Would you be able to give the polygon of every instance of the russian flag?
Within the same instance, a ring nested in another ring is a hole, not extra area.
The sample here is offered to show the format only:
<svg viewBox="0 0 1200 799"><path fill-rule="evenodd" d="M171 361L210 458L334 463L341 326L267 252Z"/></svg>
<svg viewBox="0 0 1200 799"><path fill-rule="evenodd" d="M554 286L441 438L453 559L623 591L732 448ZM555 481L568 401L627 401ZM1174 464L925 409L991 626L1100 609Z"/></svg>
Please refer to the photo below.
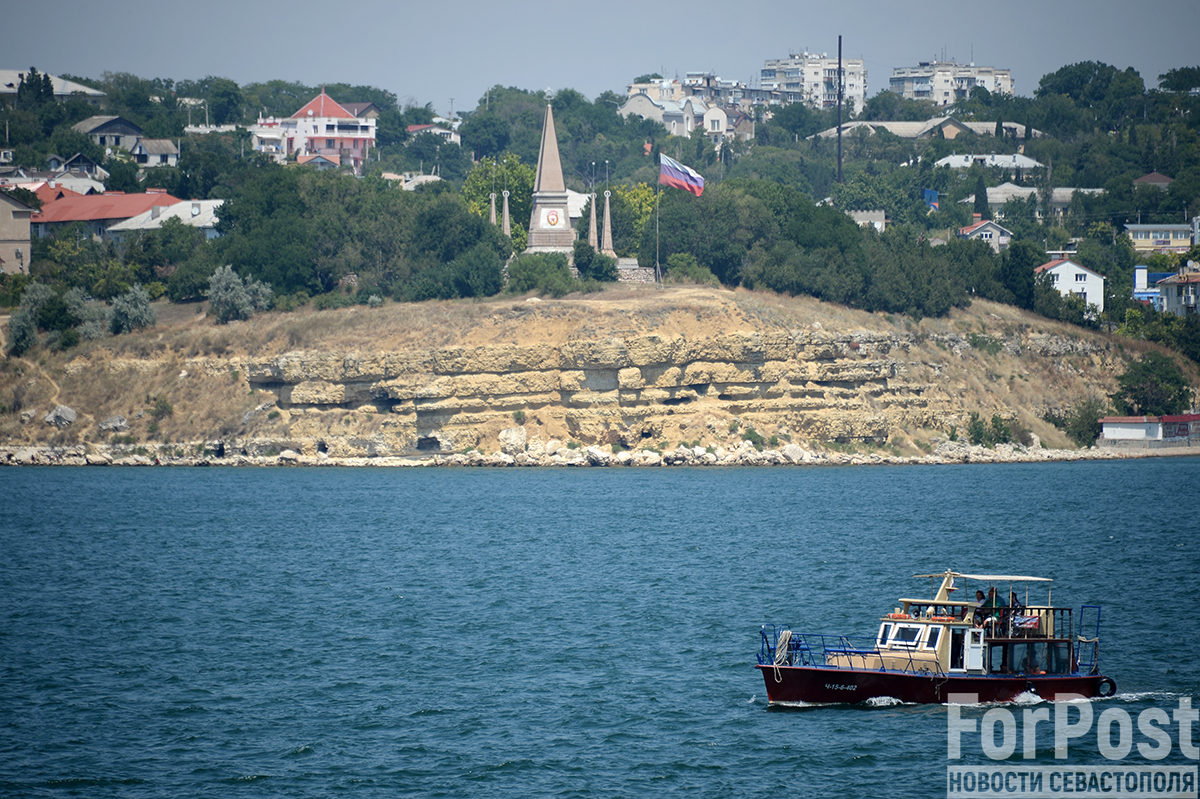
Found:
<svg viewBox="0 0 1200 799"><path fill-rule="evenodd" d="M698 197L702 195L704 188L704 178L692 169L660 153L660 173L659 184L680 189L693 194Z"/></svg>

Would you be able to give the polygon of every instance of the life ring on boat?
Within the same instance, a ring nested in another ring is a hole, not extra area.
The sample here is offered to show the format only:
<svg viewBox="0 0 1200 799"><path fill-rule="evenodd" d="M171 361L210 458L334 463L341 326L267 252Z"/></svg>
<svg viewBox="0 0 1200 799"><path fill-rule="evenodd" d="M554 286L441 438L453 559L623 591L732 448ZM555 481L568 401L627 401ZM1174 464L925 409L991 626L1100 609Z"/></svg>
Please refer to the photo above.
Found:
<svg viewBox="0 0 1200 799"><path fill-rule="evenodd" d="M952 616L934 616L930 618L932 621L947 622L951 622L956 621L956 618Z"/></svg>
<svg viewBox="0 0 1200 799"><path fill-rule="evenodd" d="M891 613L887 615L887 618L892 619L908 619L912 618L909 614L903 613Z"/></svg>
<svg viewBox="0 0 1200 799"><path fill-rule="evenodd" d="M1102 697L1108 697L1114 695L1116 692L1116 684L1112 679L1105 677L1097 684L1097 694Z"/></svg>

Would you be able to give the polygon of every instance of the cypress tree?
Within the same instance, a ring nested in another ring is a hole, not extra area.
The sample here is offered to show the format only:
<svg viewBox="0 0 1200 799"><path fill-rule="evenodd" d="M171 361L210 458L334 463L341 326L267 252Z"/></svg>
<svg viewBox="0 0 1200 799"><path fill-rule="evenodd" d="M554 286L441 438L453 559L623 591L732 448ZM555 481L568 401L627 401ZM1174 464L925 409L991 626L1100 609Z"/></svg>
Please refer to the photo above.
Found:
<svg viewBox="0 0 1200 799"><path fill-rule="evenodd" d="M991 218L990 210L988 202L986 183L982 174L980 174L977 179L973 213L980 215L980 218L986 220Z"/></svg>
<svg viewBox="0 0 1200 799"><path fill-rule="evenodd" d="M1001 118L998 118L995 125L994 137L998 139L1003 139L1004 135L1003 123Z"/></svg>

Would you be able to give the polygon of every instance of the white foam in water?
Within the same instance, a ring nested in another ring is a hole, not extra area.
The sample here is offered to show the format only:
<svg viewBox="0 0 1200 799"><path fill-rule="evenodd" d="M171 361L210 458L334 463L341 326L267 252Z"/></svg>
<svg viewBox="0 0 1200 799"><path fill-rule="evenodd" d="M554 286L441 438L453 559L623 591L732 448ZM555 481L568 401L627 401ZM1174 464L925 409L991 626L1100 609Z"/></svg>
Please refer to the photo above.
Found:
<svg viewBox="0 0 1200 799"><path fill-rule="evenodd" d="M872 707L890 707L914 703L906 703L896 698L888 696L882 696L880 697L872 697L866 700L863 704Z"/></svg>
<svg viewBox="0 0 1200 799"><path fill-rule="evenodd" d="M1013 698L1012 703L1020 705L1030 705L1043 703L1046 700L1033 691L1025 691Z"/></svg>

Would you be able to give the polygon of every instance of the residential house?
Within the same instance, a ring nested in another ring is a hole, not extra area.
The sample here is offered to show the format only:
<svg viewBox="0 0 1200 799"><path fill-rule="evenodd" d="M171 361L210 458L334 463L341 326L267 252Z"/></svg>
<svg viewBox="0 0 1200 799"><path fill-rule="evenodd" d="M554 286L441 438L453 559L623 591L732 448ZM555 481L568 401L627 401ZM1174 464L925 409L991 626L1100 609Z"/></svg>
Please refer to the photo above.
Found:
<svg viewBox="0 0 1200 799"><path fill-rule="evenodd" d="M954 139L963 134L983 136L995 136L995 122L962 121L952 116L943 116L929 119L923 122L899 121L874 121L860 120L843 123L842 128L843 137L860 128L872 133L882 129L900 138L911 139L923 139L937 136L946 139ZM1015 139L1024 139L1026 135L1026 126L1015 122L1001 122L1004 138ZM837 137L837 126L825 130L816 135L826 139ZM1039 129L1029 129L1029 138L1041 138L1044 134Z"/></svg>
<svg viewBox="0 0 1200 799"><path fill-rule="evenodd" d="M1159 281L1156 285L1161 294L1164 311L1182 317L1196 314L1200 295L1200 266L1194 261L1190 261L1177 273Z"/></svg>
<svg viewBox="0 0 1200 799"><path fill-rule="evenodd" d="M98 105L107 95L103 92L73 81L50 75L55 99L60 102L72 99L81 99L94 105ZM20 85L26 74L26 70L14 70L0 69L0 102L15 99Z"/></svg>
<svg viewBox="0 0 1200 799"><path fill-rule="evenodd" d="M993 220L982 220L980 214L974 214L975 220L973 224L960 228L957 234L959 238L983 240L997 253L1008 248L1012 236L1011 232L997 223Z"/></svg>
<svg viewBox="0 0 1200 799"><path fill-rule="evenodd" d="M885 211L881 209L875 210L848 210L844 212L849 216L861 227L873 227L878 233L883 233L886 228L886 216Z"/></svg>
<svg viewBox="0 0 1200 799"><path fill-rule="evenodd" d="M327 171L340 168L341 163L339 155L331 155L311 154L297 156L296 163L303 166L310 166L319 171Z"/></svg>
<svg viewBox="0 0 1200 799"><path fill-rule="evenodd" d="M987 201L993 217L998 220L1003 219L1003 207L1009 201L1034 199L1039 203L1036 213L1038 220L1045 217L1040 190L1034 187L1017 186L1009 181L998 186L987 188ZM1062 187L1050 189L1049 206L1050 216L1054 218L1062 218L1069 209L1071 201L1076 193L1087 194L1101 194L1105 189L1091 188L1077 188ZM971 194L959 203L974 205L975 195Z"/></svg>
<svg viewBox="0 0 1200 799"><path fill-rule="evenodd" d="M135 124L118 116L93 116L74 124L72 128L89 136L98 145L107 149L122 149L129 151L144 135L143 130Z"/></svg>
<svg viewBox="0 0 1200 799"><path fill-rule="evenodd" d="M111 225L108 229L108 236L114 241L119 243L140 233L160 229L167 220L175 219L184 225L201 230L206 238L210 240L219 237L216 226L219 220L216 212L225 203L223 199L182 201L168 206L153 206L148 210L121 222Z"/></svg>
<svg viewBox="0 0 1200 799"><path fill-rule="evenodd" d="M461 136L457 131L441 126L433 124L414 124L406 127L406 130L410 137L415 137L424 134L432 134L438 136L448 143L461 145Z"/></svg>
<svg viewBox="0 0 1200 799"><path fill-rule="evenodd" d="M968 169L977 164L986 168L996 168L1010 173L1016 178L1025 178L1033 171L1045 167L1041 163L1022 154L988 154L988 155L966 154L953 154L940 159L935 162L935 167L947 166L957 170Z"/></svg>
<svg viewBox="0 0 1200 799"><path fill-rule="evenodd" d="M29 270L31 236L31 215L35 209L4 191L0 191L0 272L11 274L27 274Z"/></svg>
<svg viewBox="0 0 1200 799"><path fill-rule="evenodd" d="M1093 314L1091 307L1095 308L1094 314L1102 313L1104 308L1104 288L1105 278L1098 273L1069 259L1057 259L1037 267L1034 272L1038 275L1048 275L1051 284L1063 297L1078 296L1083 300L1085 308L1089 308L1089 315Z"/></svg>
<svg viewBox="0 0 1200 799"><path fill-rule="evenodd" d="M1132 295L1133 299L1149 304L1156 311L1161 313L1164 309L1164 301L1161 290L1157 284L1161 281L1173 276L1172 272L1149 272L1147 265L1136 265Z"/></svg>
<svg viewBox="0 0 1200 799"><path fill-rule="evenodd" d="M376 141L376 120L372 118L359 118L332 99L323 91L286 120L272 120L282 129L287 155L296 157L320 155L332 163L351 167L357 173L361 173L361 169Z"/></svg>
<svg viewBox="0 0 1200 799"><path fill-rule="evenodd" d="M108 192L104 194L62 198L32 215L32 233L40 237L51 236L64 227L81 222L93 236L102 240L107 239L107 230L111 226L147 211L156 206L171 206L181 201L161 189L147 189L146 193L126 194L122 192Z"/></svg>
<svg viewBox="0 0 1200 799"><path fill-rule="evenodd" d="M349 112L356 118L363 119L378 119L383 110L373 102L359 102L357 103L341 103L342 107Z"/></svg>
<svg viewBox="0 0 1200 799"><path fill-rule="evenodd" d="M39 199L43 209L50 204L66 197L70 197L83 196L83 193L74 191L55 180L41 181L36 189L31 189Z"/></svg>
<svg viewBox="0 0 1200 799"><path fill-rule="evenodd" d="M698 126L703 127L705 114L709 107L699 98L686 97L680 102L669 100L654 100L644 93L630 97L616 112L624 118L634 115L661 123L670 135L686 137Z"/></svg>
<svg viewBox="0 0 1200 799"><path fill-rule="evenodd" d="M109 173L92 159L83 153L77 153L62 163L60 173L64 174L68 173L85 176L100 181L109 177Z"/></svg>
<svg viewBox="0 0 1200 799"><path fill-rule="evenodd" d="M920 62L916 67L895 67L889 82L889 90L900 94L907 99L928 101L938 106L948 106L969 98L972 88L981 87L991 93L1014 94L1014 84L1010 70L986 66L977 66L973 63L963 65L952 61L939 61Z"/></svg>
<svg viewBox="0 0 1200 799"><path fill-rule="evenodd" d="M785 59L767 59L760 73L760 82L763 90L775 93L778 102L783 104L799 102L816 109L837 107L838 98L838 75L839 59L824 53L819 54L804 52L792 53ZM867 94L867 71L862 58L842 58L843 106L854 115L861 113Z"/></svg>
<svg viewBox="0 0 1200 799"><path fill-rule="evenodd" d="M1125 231L1132 241L1134 250L1138 253L1160 252L1165 253L1175 252L1180 253L1187 252L1195 243L1200 242L1200 217L1194 217L1190 224L1125 224Z"/></svg>
<svg viewBox="0 0 1200 799"><path fill-rule="evenodd" d="M1155 171L1138 178L1133 181L1133 186L1135 189L1140 186L1151 186L1165 191L1174 180L1170 177L1163 175Z"/></svg>
<svg viewBox="0 0 1200 799"><path fill-rule="evenodd" d="M169 139L141 139L130 151L138 165L145 168L152 168L166 166L172 167L177 166L179 151L175 143Z"/></svg>

